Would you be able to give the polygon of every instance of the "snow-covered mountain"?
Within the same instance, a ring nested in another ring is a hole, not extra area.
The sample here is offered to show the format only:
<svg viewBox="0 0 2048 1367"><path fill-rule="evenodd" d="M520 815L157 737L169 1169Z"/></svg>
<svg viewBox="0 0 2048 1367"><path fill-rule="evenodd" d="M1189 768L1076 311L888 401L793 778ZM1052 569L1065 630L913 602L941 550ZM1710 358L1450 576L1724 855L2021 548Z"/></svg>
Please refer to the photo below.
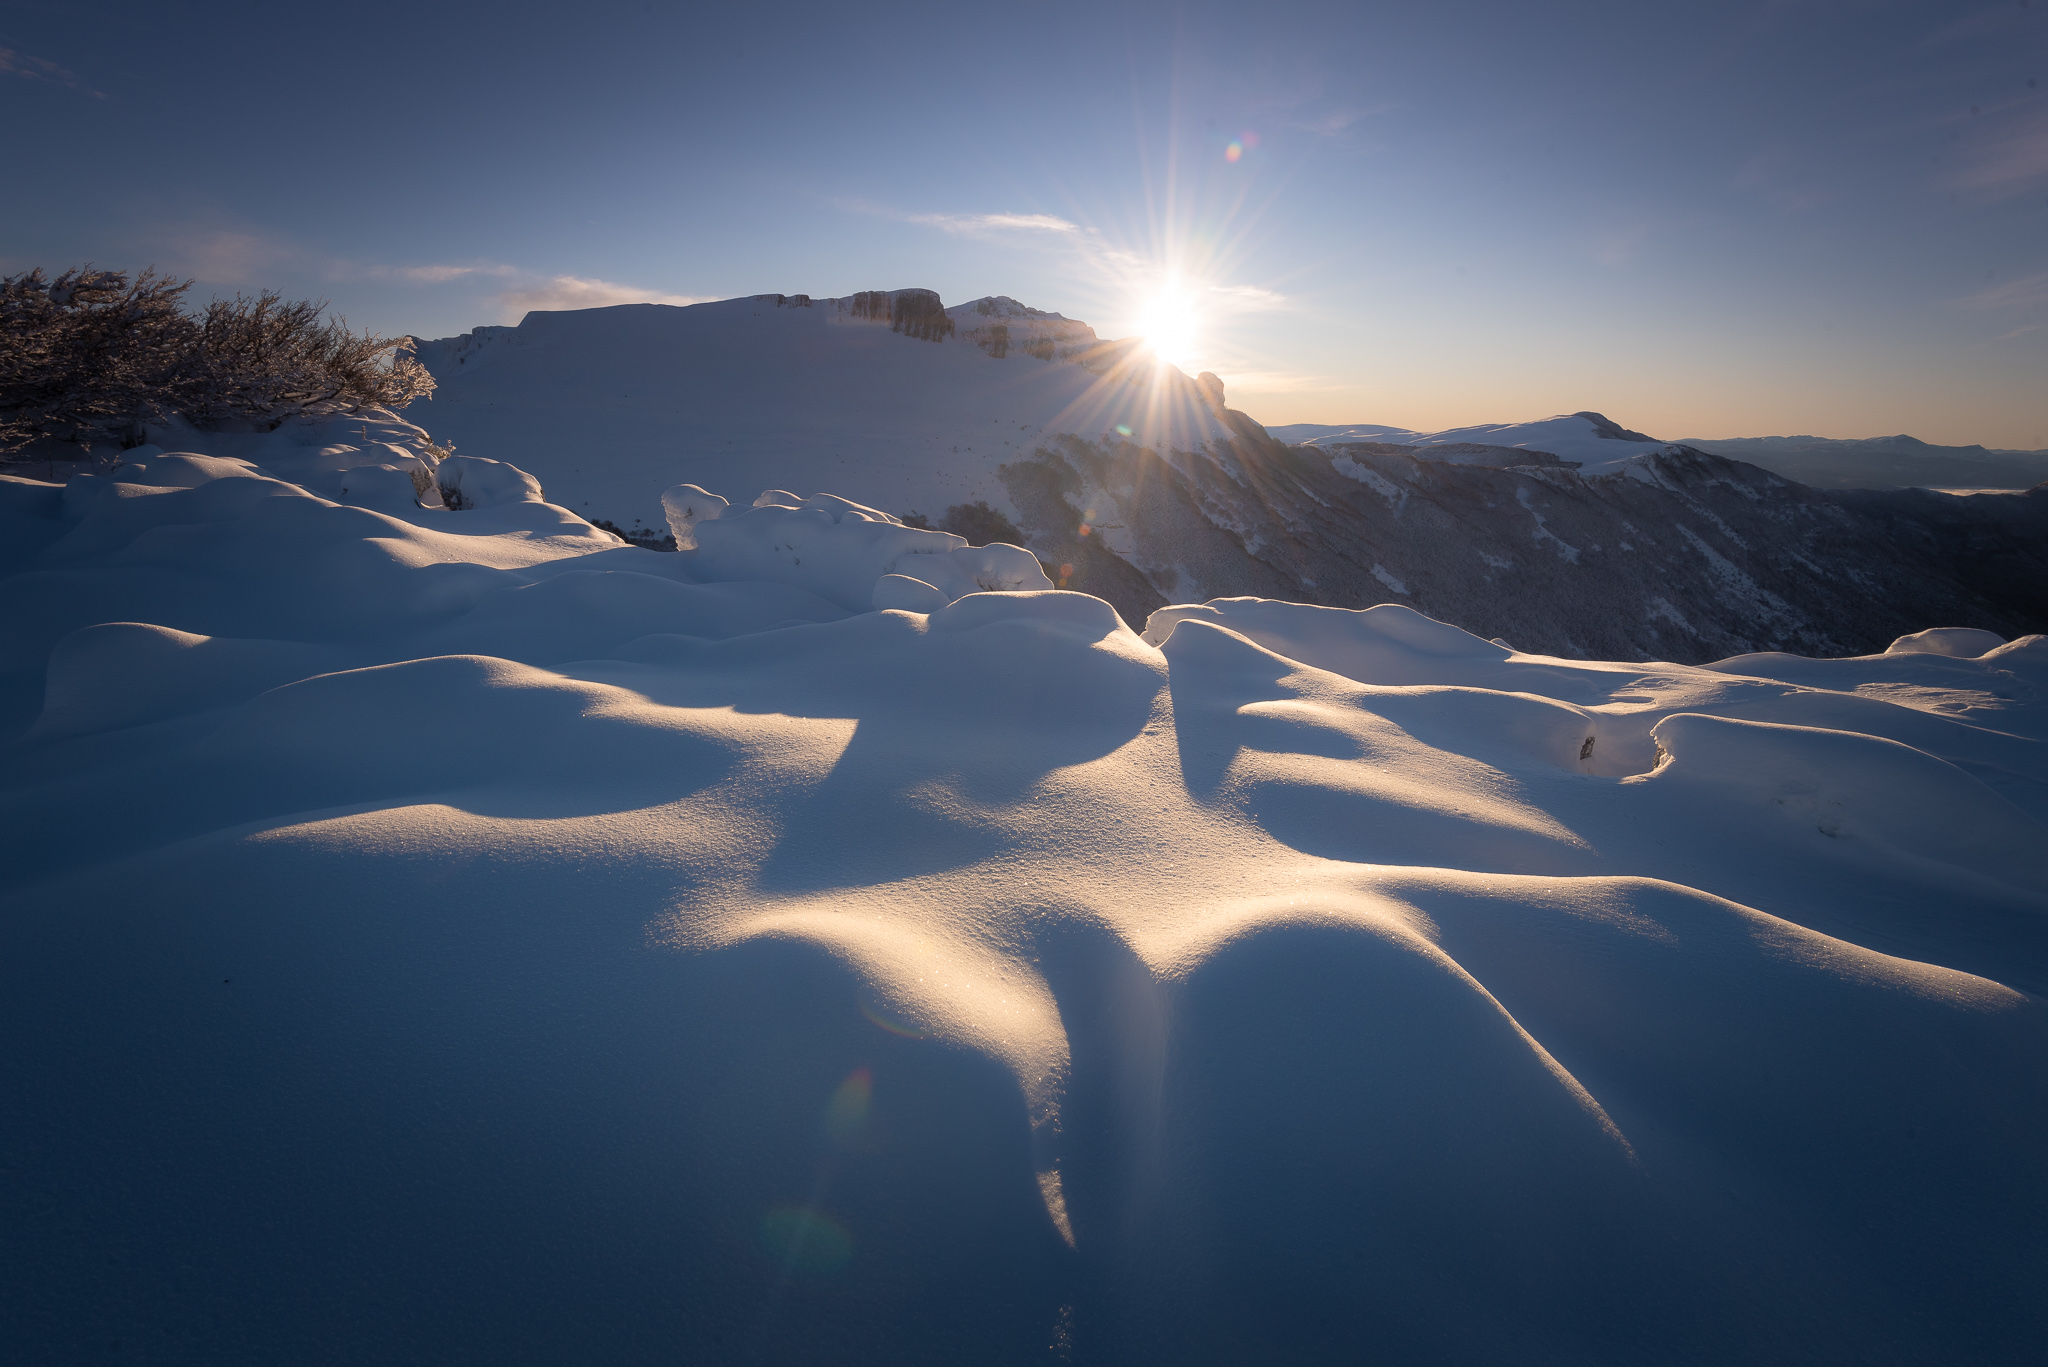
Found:
<svg viewBox="0 0 2048 1367"><path fill-rule="evenodd" d="M1614 472L1636 457L1670 453L1679 446L1619 426L1598 412L1584 411L1539 421L1513 424L1485 424L1430 433L1369 425L1285 424L1265 429L1278 441L1330 449L1362 443L1379 443L1409 447L1424 459L1454 463L1492 465L1573 463L1587 476Z"/></svg>
<svg viewBox="0 0 2048 1367"><path fill-rule="evenodd" d="M1584 411L1534 422L1468 427L1428 433L1371 424L1295 424L1270 426L1265 430L1279 441L1323 447L1369 443L1399 444L1427 459L1486 464L1512 463L1511 450L1525 450L1531 463L1547 463L1547 456L1578 463L1582 474L1609 473L1634 456L1668 452L1684 447L1745 461L1807 486L1829 489L1952 488L2019 490L2048 480L2048 451L2020 451L1930 444L1906 435L1848 440L1807 436L1709 439L1688 437L1669 443L1619 426L1598 412Z"/></svg>
<svg viewBox="0 0 2048 1367"><path fill-rule="evenodd" d="M979 499L1014 512L998 467L1061 435L1130 440L1157 449L1200 450L1238 435L1221 410L1222 387L1158 365L1137 344L1104 342L1086 325L994 296L943 309L931 291L909 289L828 299L775 294L681 307L648 304L528 315L517 327L488 327L416 347L441 388L412 416L461 450L508 461L534 474L565 507L630 528L661 528L660 491L681 482L739 494L780 487L803 495L858 487L865 502L896 512L935 513Z"/></svg>
<svg viewBox="0 0 2048 1367"><path fill-rule="evenodd" d="M2048 497L1819 493L1754 467L1653 438L1593 412L1427 433L1373 426L1265 428L1226 406L1221 382L1159 365L1132 343L1103 343L1086 325L997 297L947 308L927 290L826 299L770 295L683 308L648 305L548 314L418 347L443 389L412 415L464 452L504 460L536 476L552 501L631 530L663 529L660 491L685 482L741 505L765 488L805 496L831 489L899 517L985 501L1059 585L1104 597L1134 626L1165 604L1248 594L1350 608L1396 601L1527 648L1572 655L1699 662L1754 649L1856 654L1937 620L2019 636L2048 626Z"/></svg>
<svg viewBox="0 0 2048 1367"><path fill-rule="evenodd" d="M1762 466L1784 476L1818 488L1862 489L1921 486L1937 488L2024 489L2048 481L2048 452L1931 444L1904 434L1862 439L1833 439L1805 436L1723 439L1684 439L1692 446Z"/></svg>

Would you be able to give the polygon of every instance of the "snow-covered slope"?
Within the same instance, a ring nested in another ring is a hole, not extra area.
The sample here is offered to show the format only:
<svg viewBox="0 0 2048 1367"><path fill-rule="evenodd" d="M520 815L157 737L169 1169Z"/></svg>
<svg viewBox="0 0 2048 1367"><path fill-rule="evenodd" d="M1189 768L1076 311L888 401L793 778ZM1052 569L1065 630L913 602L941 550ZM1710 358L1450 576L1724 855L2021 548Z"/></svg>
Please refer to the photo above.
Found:
<svg viewBox="0 0 2048 1367"><path fill-rule="evenodd" d="M649 304L529 315L516 327L490 327L416 348L441 387L413 416L456 448L520 465L576 512L631 528L660 528L659 490L684 481L715 490L789 489L800 495L858 487L877 508L936 516L949 506L983 499L1001 511L1012 508L996 468L1059 434L1127 436L1160 449L1197 449L1235 434L1219 413L1222 390L1156 364L1134 345L1100 342L1089 327L997 296L945 309L940 328L901 322L904 300L939 302L926 290L835 299L767 295L682 307Z"/></svg>
<svg viewBox="0 0 2048 1367"><path fill-rule="evenodd" d="M1761 649L1840 654L1874 651L1930 620L2020 635L2048 629L2048 492L1959 498L1925 491L1814 491L1744 464L1684 448L1636 456L1598 475L1525 449L1463 442L1431 448L1373 441L1291 446L1245 441L1218 457L1168 460L1142 450L1069 440L1012 465L1006 473L1034 548L1050 562L1078 561L1104 543L1145 576L1133 585L1101 575L1080 585L1113 600L1133 624L1166 601L1251 594L1351 608L1389 599L1549 654L1697 663ZM1081 544L1052 535L1094 511L1120 526Z"/></svg>
<svg viewBox="0 0 2048 1367"><path fill-rule="evenodd" d="M870 1363L2033 1362L2048 1326L2042 1227L2048 1215L2048 641L1938 632L1864 659L1753 655L1702 668L1572 661L1516 652L1395 604L1356 612L1245 598L1169 608L1134 635L1100 600L1075 593L968 593L930 611L853 611L866 578L929 543L851 503L671 499L698 547L659 555L597 533L507 466L459 466L476 507L419 508L415 433L387 420L161 452L69 489L0 478L0 840L0 1358L11 1362Z"/></svg>

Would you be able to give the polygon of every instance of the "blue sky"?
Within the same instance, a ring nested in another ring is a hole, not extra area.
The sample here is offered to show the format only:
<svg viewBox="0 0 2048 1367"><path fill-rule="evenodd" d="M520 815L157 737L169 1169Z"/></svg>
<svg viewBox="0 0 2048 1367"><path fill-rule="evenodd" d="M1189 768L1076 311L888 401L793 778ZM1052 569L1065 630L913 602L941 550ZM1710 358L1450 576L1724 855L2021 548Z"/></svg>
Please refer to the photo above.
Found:
<svg viewBox="0 0 2048 1367"><path fill-rule="evenodd" d="M0 271L79 262L157 266L199 279L200 295L269 286L330 301L355 324L434 337L517 318L525 308L927 285L952 303L995 292L1087 320L1112 337L1172 321L1181 360L1224 375L1232 403L1263 421L1372 421L1426 429L1592 408L1661 437L1909 432L1933 441L2048 448L2048 2L1370 5L682 5L649 0L574 5L65 3L0 7L0 115L11 162L0 204Z"/></svg>

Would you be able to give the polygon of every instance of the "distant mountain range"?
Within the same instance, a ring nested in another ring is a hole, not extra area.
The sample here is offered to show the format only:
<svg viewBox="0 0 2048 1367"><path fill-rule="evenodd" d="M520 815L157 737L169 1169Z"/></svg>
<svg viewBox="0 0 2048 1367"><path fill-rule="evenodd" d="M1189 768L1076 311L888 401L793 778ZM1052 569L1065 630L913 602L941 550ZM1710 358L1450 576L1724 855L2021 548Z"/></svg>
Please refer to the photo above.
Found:
<svg viewBox="0 0 2048 1367"><path fill-rule="evenodd" d="M1834 439L1806 436L1712 439L1689 437L1669 443L1623 428L1596 412L1582 412L1537 422L1469 427L1428 434L1369 424L1299 424L1268 426L1268 434L1288 444L1310 443L1325 448L1366 440L1411 446L1431 459L1454 459L1449 449L1477 444L1512 447L1580 463L1583 474L1609 472L1631 456L1684 447L1742 460L1812 487L1826 489L1948 488L2025 489L2048 479L2048 452L1933 445L1905 435L1860 439Z"/></svg>
<svg viewBox="0 0 2048 1367"><path fill-rule="evenodd" d="M2048 450L2026 451L1967 446L1937 446L1906 435L1860 439L1833 439L1805 436L1718 439L1685 438L1685 444L1753 463L1813 487L1834 489L1916 487L1955 488L2030 488L2048 479Z"/></svg>
<svg viewBox="0 0 2048 1367"><path fill-rule="evenodd" d="M833 493L904 516L956 514L956 530L1026 543L1060 585L1105 597L1135 626L1160 605L1247 594L1351 608L1396 601L1530 652L1698 663L1756 650L1857 655L1929 626L1976 626L2009 637L2048 629L2048 490L1960 497L1917 488L1849 489L1840 477L1893 456L1919 464L1882 466L1887 485L2032 487L2048 454L1926 447L1771 437L1754 456L1717 454L1741 443L1664 442L1593 412L1432 433L1369 425L1264 427L1225 405L1222 382L1156 364L1136 343L1102 341L1086 325L997 296L947 308L930 290L896 290L828 299L770 294L680 308L647 304L548 314L417 346L442 389L409 415L468 454L504 459L537 476L553 502L644 535L661 527L660 492L686 481L743 504L765 489ZM1792 443L1807 465L1790 468L1771 443Z"/></svg>

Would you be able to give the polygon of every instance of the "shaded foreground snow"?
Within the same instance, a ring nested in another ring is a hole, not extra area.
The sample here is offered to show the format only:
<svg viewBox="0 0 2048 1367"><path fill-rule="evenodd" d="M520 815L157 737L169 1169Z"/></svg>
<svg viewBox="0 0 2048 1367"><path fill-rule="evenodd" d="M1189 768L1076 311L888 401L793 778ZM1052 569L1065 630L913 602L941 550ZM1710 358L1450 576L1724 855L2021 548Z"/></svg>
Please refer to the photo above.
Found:
<svg viewBox="0 0 2048 1367"><path fill-rule="evenodd" d="M1163 610L1136 636L1099 600L1066 592L969 593L929 612L856 610L877 585L812 583L778 559L624 548L498 469L475 476L502 501L457 514L407 505L403 448L364 429L198 458L150 454L130 480L0 485L6 755L0 1344L15 1361L1521 1362L2030 1360L2042 1334L2048 870L2048 642L1933 637L1861 660L1752 655L1698 669L1522 655L1394 605L1353 612L1241 598ZM697 526L801 526L854 575L881 572L872 519L773 502Z"/></svg>

